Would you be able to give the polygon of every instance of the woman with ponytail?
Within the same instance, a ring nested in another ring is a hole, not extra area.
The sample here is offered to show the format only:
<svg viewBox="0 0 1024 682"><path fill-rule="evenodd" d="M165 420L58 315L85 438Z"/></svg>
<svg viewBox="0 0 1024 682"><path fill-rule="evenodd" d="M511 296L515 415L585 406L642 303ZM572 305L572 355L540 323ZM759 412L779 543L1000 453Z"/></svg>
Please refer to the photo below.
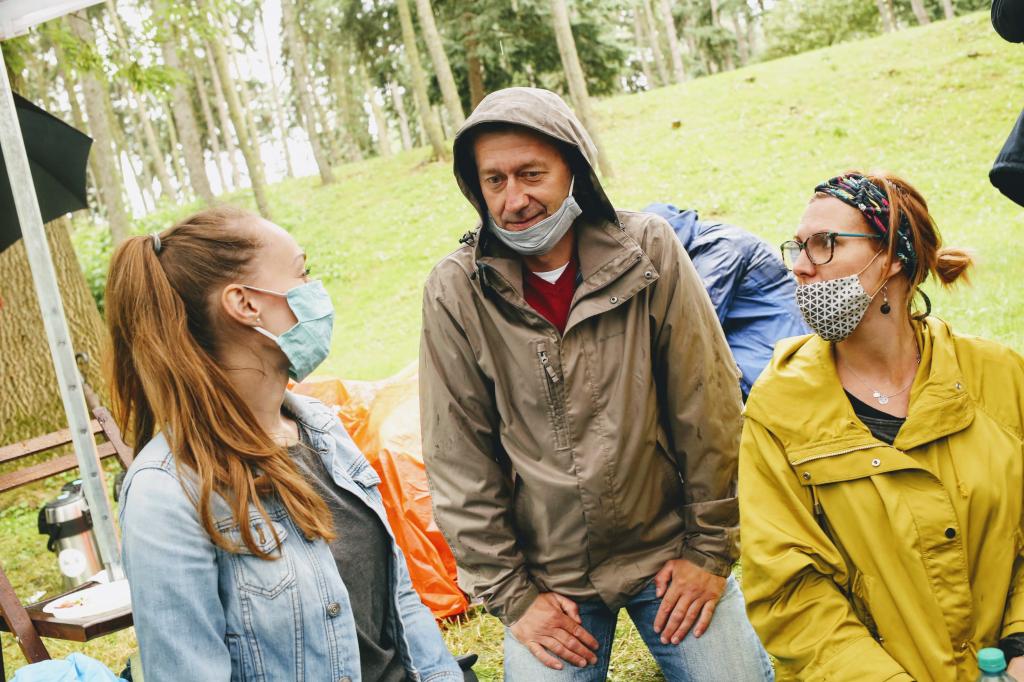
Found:
<svg viewBox="0 0 1024 682"><path fill-rule="evenodd" d="M131 587L135 623L145 676L153 682L180 680L463 680L462 674L446 648L432 616L413 591L403 555L393 541L376 484L380 481L333 413L321 403L286 391L289 378L301 381L327 356L335 311L321 283L309 278L304 254L287 231L238 208L206 210L161 233L127 239L113 255L106 294L115 414L135 446L136 458L124 481L121 514L124 563Z"/></svg>
<svg viewBox="0 0 1024 682"><path fill-rule="evenodd" d="M955 333L947 323L931 315L931 304L919 286L932 276L944 287L965 280L973 259L967 251L944 247L923 196L905 180L889 174L853 172L818 184L792 240L782 244L783 255L798 280L797 302L814 335L784 340L749 395L741 447L739 477L743 579L750 619L775 661L781 679L965 681L977 677L977 651L1001 646L1016 678L1024 680L1024 536L1021 525L1024 484L1024 360L997 343Z"/></svg>

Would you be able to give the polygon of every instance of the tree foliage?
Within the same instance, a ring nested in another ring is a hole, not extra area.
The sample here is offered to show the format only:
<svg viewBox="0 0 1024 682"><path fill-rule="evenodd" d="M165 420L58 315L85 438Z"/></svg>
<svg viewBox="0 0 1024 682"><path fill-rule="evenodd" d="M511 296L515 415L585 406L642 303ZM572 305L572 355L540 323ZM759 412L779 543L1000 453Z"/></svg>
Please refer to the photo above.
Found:
<svg viewBox="0 0 1024 682"><path fill-rule="evenodd" d="M872 0L781 0L765 17L764 23L768 44L765 56L769 58L787 55L829 46L841 42L873 35L881 31L881 21L877 7Z"/></svg>

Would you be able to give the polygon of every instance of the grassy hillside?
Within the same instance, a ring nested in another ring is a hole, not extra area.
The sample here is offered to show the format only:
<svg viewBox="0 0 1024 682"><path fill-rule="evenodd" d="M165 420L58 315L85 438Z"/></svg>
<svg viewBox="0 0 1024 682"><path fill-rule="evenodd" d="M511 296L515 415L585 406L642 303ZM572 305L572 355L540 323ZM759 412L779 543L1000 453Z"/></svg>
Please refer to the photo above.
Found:
<svg viewBox="0 0 1024 682"><path fill-rule="evenodd" d="M999 41L982 14L781 60L670 88L600 102L597 108L617 175L606 184L613 201L621 208L639 208L656 199L694 208L749 228L775 244L790 235L816 182L850 167L883 167L907 176L927 196L948 243L975 248L982 261L972 288L934 297L936 312L962 330L996 338L1024 351L1024 300L1015 281L1017 241L1024 232L1024 211L1003 198L986 181L989 167L1024 102L1024 50ZM434 262L456 247L459 236L474 225L475 216L456 188L448 165L425 163L426 151L420 150L386 160L374 160L337 169L339 183L325 189L312 177L273 186L271 197L276 221L292 230L310 254L314 272L325 280L338 310L334 352L321 373L357 378L381 378L416 360L421 284ZM36 499L0 500L0 554L20 595L57 588L56 562L34 532ZM496 679L500 670L501 630L492 618L477 618L448 631L452 649L482 653L481 679ZM623 622L613 660L613 679L658 679L656 669L633 630ZM115 667L134 643L128 633L79 648ZM163 228L189 211L179 207L140 221L140 231ZM23 662L10 637L2 638L8 673ZM57 656L79 647L53 646ZM89 241L85 230L75 236L80 245Z"/></svg>
<svg viewBox="0 0 1024 682"><path fill-rule="evenodd" d="M790 235L816 182L848 168L885 168L906 176L925 193L947 243L975 248L981 260L974 287L935 299L935 312L962 330L996 338L1024 351L1024 302L1011 277L1017 235L1024 234L1024 212L1001 196L986 180L989 168L1024 103L1024 50L997 39L983 14L763 64L669 88L602 101L597 108L617 176L606 182L612 200L621 208L639 209L653 200L669 201L739 224L776 243ZM392 373L416 359L421 285L434 262L456 247L458 238L475 223L475 215L456 187L449 164L427 163L423 150L340 168L338 185L323 188L315 177L287 182L273 187L274 219L294 232L310 253L314 271L326 280L338 310L334 350L322 373L372 380Z"/></svg>

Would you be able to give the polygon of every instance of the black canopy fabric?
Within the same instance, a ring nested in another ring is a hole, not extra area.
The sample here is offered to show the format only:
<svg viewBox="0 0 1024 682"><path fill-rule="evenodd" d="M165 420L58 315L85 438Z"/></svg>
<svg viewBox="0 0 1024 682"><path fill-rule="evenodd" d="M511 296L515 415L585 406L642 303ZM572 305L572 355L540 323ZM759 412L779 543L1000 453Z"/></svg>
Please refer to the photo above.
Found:
<svg viewBox="0 0 1024 682"><path fill-rule="evenodd" d="M991 20L994 28L1005 40L1016 43L1024 42L1024 0L993 0L991 8Z"/></svg>
<svg viewBox="0 0 1024 682"><path fill-rule="evenodd" d="M999 154L989 175L991 183L1006 196L1018 204L1024 207L1024 111L1022 111L1004 146Z"/></svg>
<svg viewBox="0 0 1024 682"><path fill-rule="evenodd" d="M91 138L14 93L15 104L41 214L44 223L68 213L87 207L86 188L86 167L92 142ZM0 253L21 238L21 230L16 211L6 165L0 156Z"/></svg>

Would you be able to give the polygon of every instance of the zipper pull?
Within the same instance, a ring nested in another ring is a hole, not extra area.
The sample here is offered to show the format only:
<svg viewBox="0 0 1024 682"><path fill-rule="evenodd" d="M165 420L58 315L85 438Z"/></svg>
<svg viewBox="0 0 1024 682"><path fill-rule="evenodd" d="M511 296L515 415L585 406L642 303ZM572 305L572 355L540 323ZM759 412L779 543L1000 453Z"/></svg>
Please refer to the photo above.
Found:
<svg viewBox="0 0 1024 682"><path fill-rule="evenodd" d="M817 494L816 486L811 485L812 504L813 512L820 525L824 518L823 508L820 503Z"/></svg>
<svg viewBox="0 0 1024 682"><path fill-rule="evenodd" d="M544 350L542 345L542 349L538 351L538 356L542 365L549 377L552 383L559 383L559 378L550 363L546 350Z"/></svg>

